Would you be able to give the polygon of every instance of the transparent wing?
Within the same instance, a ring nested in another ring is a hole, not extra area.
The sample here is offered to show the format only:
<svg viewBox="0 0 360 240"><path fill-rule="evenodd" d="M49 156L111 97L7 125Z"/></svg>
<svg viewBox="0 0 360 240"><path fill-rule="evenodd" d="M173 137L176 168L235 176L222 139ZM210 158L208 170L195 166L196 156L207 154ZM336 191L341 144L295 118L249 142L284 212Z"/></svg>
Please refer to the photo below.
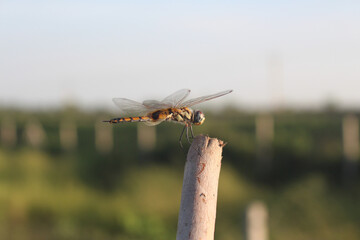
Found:
<svg viewBox="0 0 360 240"><path fill-rule="evenodd" d="M177 91L174 93L163 99L164 100L160 101L168 107L178 107L183 102L185 98L189 95L190 91L189 89L182 89L178 91Z"/></svg>
<svg viewBox="0 0 360 240"><path fill-rule="evenodd" d="M152 111L153 111L153 108L146 106L143 104L129 99L123 98L113 98L113 101L118 108L119 106L120 112L120 113L124 115L125 116L143 116Z"/></svg>
<svg viewBox="0 0 360 240"><path fill-rule="evenodd" d="M165 121L165 119L160 119L162 120L156 120L156 122L150 122L152 121L144 122L143 122L145 125L150 126L154 126L159 124Z"/></svg>
<svg viewBox="0 0 360 240"><path fill-rule="evenodd" d="M176 107L181 104L182 101L189 95L190 91L189 89L182 89L170 95L161 101L153 100L146 100L142 103L128 99L124 98L113 98L113 101L118 108L120 109L120 113L127 116L140 116L145 115L150 112L152 112L156 110L163 109L171 107Z"/></svg>
<svg viewBox="0 0 360 240"><path fill-rule="evenodd" d="M154 110L159 109L157 110L162 109L172 107L162 102L155 100L144 100L142 104L148 109L152 109Z"/></svg>
<svg viewBox="0 0 360 240"><path fill-rule="evenodd" d="M234 90L228 90L224 91L214 94L200 97L188 100L180 104L178 107L190 107L197 104L210 100L216 98L223 96L232 92Z"/></svg>

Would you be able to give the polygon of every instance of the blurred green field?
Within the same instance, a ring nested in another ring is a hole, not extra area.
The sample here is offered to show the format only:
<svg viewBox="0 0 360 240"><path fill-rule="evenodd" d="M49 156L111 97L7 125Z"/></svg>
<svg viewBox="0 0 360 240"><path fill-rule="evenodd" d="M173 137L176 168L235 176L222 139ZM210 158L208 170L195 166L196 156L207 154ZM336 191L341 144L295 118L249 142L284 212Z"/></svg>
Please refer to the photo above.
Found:
<svg viewBox="0 0 360 240"><path fill-rule="evenodd" d="M178 139L182 126L165 123L156 127L157 140L155 150L140 152L137 142L137 124L119 125L114 127L114 149L107 154L96 151L94 127L102 119L113 117L106 113L85 113L72 108L63 111L49 112L28 112L0 110L0 119L10 119L17 123L17 144L11 147L0 145L0 239L150 239L175 239L184 165L186 153L179 148ZM344 159L342 151L342 120L345 112L282 112L273 114L275 124L271 166L268 171L261 171L262 167L257 160L257 149L255 123L256 114L240 112L229 108L220 114L208 113L205 125L193 128L196 134L201 133L224 140L227 144L224 149L219 188L215 240L245 239L245 212L250 203L257 200L263 201L267 207L270 239L360 239L360 182L358 177L349 182L344 182ZM69 119L77 125L78 144L75 150L66 151L61 148L59 140L59 122L63 119ZM24 139L24 129L29 119L37 119L42 125L46 133L46 142L40 147L30 147Z"/></svg>

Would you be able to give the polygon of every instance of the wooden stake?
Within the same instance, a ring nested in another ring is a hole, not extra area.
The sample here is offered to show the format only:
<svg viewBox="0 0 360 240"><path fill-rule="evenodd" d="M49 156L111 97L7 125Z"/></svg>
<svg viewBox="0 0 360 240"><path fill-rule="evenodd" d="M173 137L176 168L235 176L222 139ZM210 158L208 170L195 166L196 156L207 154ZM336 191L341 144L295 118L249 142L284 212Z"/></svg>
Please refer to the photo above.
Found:
<svg viewBox="0 0 360 240"><path fill-rule="evenodd" d="M39 121L35 119L32 119L31 121L30 119L25 128L25 133L24 131L25 137L30 146L35 147L40 147L45 143L46 137L46 133L44 129Z"/></svg>
<svg viewBox="0 0 360 240"><path fill-rule="evenodd" d="M179 214L177 234L177 240L210 240L214 238L216 211L217 197L218 183L221 165L222 153L222 149L225 144L220 140L206 136L198 135L194 140L189 150L185 167L181 201Z"/></svg>
<svg viewBox="0 0 360 240"><path fill-rule="evenodd" d="M113 130L112 126L109 127L104 124L101 120L97 120L95 126L95 145L97 150L102 153L110 153L113 148Z"/></svg>
<svg viewBox="0 0 360 240"><path fill-rule="evenodd" d="M343 175L343 179L345 184L350 186L355 183L358 176L358 170L359 150L360 152L359 145L359 122L358 118L354 115L346 115L343 120L343 150L344 154Z"/></svg>
<svg viewBox="0 0 360 240"><path fill-rule="evenodd" d="M156 128L154 127L149 127L142 124L138 124L137 127L138 146L141 151L144 152L150 151L154 149L155 148L156 140Z"/></svg>
<svg viewBox="0 0 360 240"><path fill-rule="evenodd" d="M13 147L15 146L17 141L16 124L15 122L8 118L6 118L1 121L0 132L0 139L2 144L7 147Z"/></svg>
<svg viewBox="0 0 360 240"><path fill-rule="evenodd" d="M348 115L344 117L343 122L343 150L345 158L348 161L357 161L359 157L359 122L357 117L353 115Z"/></svg>
<svg viewBox="0 0 360 240"><path fill-rule="evenodd" d="M259 175L268 174L271 170L272 161L273 155L272 144L274 137L274 118L269 114L261 115L257 116L255 121L256 125L256 131L257 149L256 153L257 157L257 163L256 170Z"/></svg>
<svg viewBox="0 0 360 240"><path fill-rule="evenodd" d="M77 145L77 139L78 139L77 135L77 131L75 123L69 120L64 120L60 123L59 128L59 134L61 147L65 150L69 151L75 149L75 148Z"/></svg>
<svg viewBox="0 0 360 240"><path fill-rule="evenodd" d="M268 212L266 207L265 204L259 201L256 201L251 203L246 212L246 240L267 240L268 238L268 228L267 224L268 220Z"/></svg>

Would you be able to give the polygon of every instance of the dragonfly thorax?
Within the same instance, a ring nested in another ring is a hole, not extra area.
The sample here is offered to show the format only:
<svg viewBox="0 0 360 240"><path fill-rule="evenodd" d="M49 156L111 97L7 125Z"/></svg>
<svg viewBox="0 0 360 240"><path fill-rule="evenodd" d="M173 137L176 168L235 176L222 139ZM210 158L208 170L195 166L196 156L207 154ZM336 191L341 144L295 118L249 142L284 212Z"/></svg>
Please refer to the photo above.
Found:
<svg viewBox="0 0 360 240"><path fill-rule="evenodd" d="M201 125L205 120L205 115L200 111L195 111L195 113L193 115L192 123L195 125Z"/></svg>

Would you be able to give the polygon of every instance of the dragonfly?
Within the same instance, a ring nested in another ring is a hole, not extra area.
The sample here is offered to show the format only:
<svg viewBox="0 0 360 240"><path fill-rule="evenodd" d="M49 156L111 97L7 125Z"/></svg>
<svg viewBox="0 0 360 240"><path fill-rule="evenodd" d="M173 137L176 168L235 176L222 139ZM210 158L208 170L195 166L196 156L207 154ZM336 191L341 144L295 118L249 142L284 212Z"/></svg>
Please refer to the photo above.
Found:
<svg viewBox="0 0 360 240"><path fill-rule="evenodd" d="M153 126L161 123L165 121L169 121L185 125L180 135L179 142L182 148L182 138L186 129L186 138L190 144L189 133L189 129L190 127L191 137L194 138L194 135L192 125L198 126L204 123L205 119L204 113L199 110L195 111L191 109L192 106L226 95L232 92L234 90L229 90L223 91L213 94L187 100L186 99L192 90L187 89L181 89L168 96L161 101L155 100L144 100L142 103L125 98L113 98L113 101L120 110L121 114L126 117L113 118L109 120L103 121L113 124L128 122L142 122L149 126Z"/></svg>

